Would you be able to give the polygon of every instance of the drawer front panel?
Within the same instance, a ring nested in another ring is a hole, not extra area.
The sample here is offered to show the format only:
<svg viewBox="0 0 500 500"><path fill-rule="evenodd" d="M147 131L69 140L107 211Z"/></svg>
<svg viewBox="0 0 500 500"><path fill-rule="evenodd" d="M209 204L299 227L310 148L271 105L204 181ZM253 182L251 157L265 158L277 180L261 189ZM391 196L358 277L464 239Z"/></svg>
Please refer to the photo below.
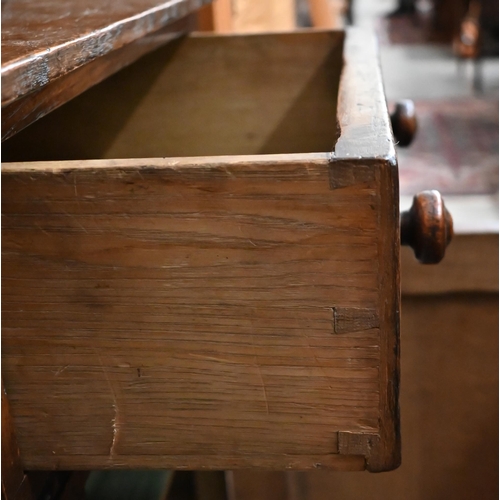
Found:
<svg viewBox="0 0 500 500"><path fill-rule="evenodd" d="M397 221L391 203L394 191L391 170L383 160L366 164L329 161L328 155L316 154L308 161L288 156L147 160L116 160L6 165L2 177L2 251L3 375L12 408L25 467L33 468L172 467L176 468L289 467L363 468L370 453L388 440L389 456L398 455L391 421L397 421L397 404L387 404L388 388L397 378L397 300L398 288Z"/></svg>

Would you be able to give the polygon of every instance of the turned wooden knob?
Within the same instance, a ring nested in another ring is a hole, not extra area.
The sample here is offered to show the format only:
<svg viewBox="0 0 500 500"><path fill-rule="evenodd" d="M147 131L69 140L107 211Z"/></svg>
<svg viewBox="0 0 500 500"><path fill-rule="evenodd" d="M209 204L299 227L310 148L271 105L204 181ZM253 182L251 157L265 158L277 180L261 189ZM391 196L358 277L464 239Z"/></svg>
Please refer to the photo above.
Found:
<svg viewBox="0 0 500 500"><path fill-rule="evenodd" d="M435 264L441 261L445 254L445 251L453 236L453 223L452 218L445 206L441 194L435 190L421 192L414 197L412 206L409 211L406 211L401 214L401 244L409 246L413 249L416 257L421 263L428 264Z"/></svg>
<svg viewBox="0 0 500 500"><path fill-rule="evenodd" d="M395 111L390 115L394 136L399 146L407 146L411 144L416 134L417 128L417 120L413 101L409 100L401 100L396 103Z"/></svg>

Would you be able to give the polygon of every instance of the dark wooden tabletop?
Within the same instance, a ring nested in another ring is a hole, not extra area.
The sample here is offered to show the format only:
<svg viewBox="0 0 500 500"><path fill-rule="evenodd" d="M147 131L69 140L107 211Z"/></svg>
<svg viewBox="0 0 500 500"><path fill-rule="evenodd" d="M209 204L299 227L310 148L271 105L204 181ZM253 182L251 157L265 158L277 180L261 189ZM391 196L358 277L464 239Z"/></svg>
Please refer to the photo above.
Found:
<svg viewBox="0 0 500 500"><path fill-rule="evenodd" d="M2 29L1 40L2 62L1 67L2 107L45 86L58 77L65 75L93 60L107 54L174 22L199 8L212 0L115 0L109 3L97 0L2 0Z"/></svg>

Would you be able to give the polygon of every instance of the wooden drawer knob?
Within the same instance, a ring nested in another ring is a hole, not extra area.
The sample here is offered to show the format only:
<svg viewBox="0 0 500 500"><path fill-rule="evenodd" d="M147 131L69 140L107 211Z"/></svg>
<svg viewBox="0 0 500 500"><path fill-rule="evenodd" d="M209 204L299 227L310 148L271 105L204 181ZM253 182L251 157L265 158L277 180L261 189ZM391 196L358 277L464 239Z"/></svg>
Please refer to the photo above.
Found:
<svg viewBox="0 0 500 500"><path fill-rule="evenodd" d="M410 100L402 100L397 102L394 112L390 115L394 136L399 146L407 146L411 144L416 134L417 128L417 121L414 102Z"/></svg>
<svg viewBox="0 0 500 500"><path fill-rule="evenodd" d="M409 211L402 212L401 217L401 244L409 246L414 250L416 258L422 263L427 264L435 264L441 261L445 254L445 250L452 238L453 234L453 223L451 215L446 208L441 195L437 190L430 190L421 192L414 197L412 206Z"/></svg>

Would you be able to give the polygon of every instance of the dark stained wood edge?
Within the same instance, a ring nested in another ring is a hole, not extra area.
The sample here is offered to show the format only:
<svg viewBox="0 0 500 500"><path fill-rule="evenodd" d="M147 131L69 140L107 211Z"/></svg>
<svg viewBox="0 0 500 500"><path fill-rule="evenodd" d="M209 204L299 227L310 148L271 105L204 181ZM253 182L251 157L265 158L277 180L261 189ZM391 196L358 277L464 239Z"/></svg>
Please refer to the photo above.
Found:
<svg viewBox="0 0 500 500"><path fill-rule="evenodd" d="M377 172L379 176L380 195L378 212L380 217L378 249L379 260L380 306L380 353L380 442L374 444L367 459L367 469L372 472L380 472L397 468L401 462L401 443L399 397L400 371L400 314L401 304L400 281L400 238L399 215L399 183L397 163L386 161L381 163ZM386 208L392 206L392 211Z"/></svg>
<svg viewBox="0 0 500 500"><path fill-rule="evenodd" d="M264 458L258 455L251 455L243 457L235 456L201 455L147 455L139 456L125 462L119 462L105 459L101 456L90 455L78 456L68 456L65 460L65 467L74 471L81 470L94 470L99 463L99 469L106 470L110 469L121 470L139 469L148 470L168 469L183 470L238 470L242 469L265 470L292 470L303 471L320 469L331 471L364 471L366 466L365 455L343 455L333 452L326 455L269 455ZM34 470L56 469L58 467L52 464L48 465L44 457L38 457L30 462L30 467ZM333 444L337 449L336 440ZM206 465L212 463L216 465Z"/></svg>
<svg viewBox="0 0 500 500"><path fill-rule="evenodd" d="M2 435L1 452L1 471L2 477L1 481L2 489L2 499L9 500L27 500L32 499L32 495L30 485L27 477L23 470L13 422L9 403L2 379L1 386Z"/></svg>
<svg viewBox="0 0 500 500"><path fill-rule="evenodd" d="M2 108L2 142L11 137L31 124L103 80L137 60L144 55L154 50L187 32L195 28L197 18L193 15L189 15L157 32L135 41L123 47L93 61L69 73L54 80L37 92L33 92L7 105Z"/></svg>
<svg viewBox="0 0 500 500"><path fill-rule="evenodd" d="M366 456L366 469L372 472L394 470L401 462L400 416L399 411L400 349L399 345L400 305L400 237L399 212L399 181L393 134L383 86L376 38L374 34L355 28L347 28L344 46L344 63L339 90L337 118L340 136L330 155L331 160L350 160L362 169L371 168L375 170L380 190L377 210L380 218L378 251L380 275L380 367L380 440L371 439ZM382 209L392 206L392 211Z"/></svg>
<svg viewBox="0 0 500 500"><path fill-rule="evenodd" d="M91 61L158 30L197 10L212 0L170 0L132 16L94 31L89 35L81 36L64 44L58 45L16 60L10 61L3 66L1 71L2 107L33 91L41 89L53 80L74 70ZM107 40L105 44L101 43L103 39ZM32 74L33 78L26 77Z"/></svg>
<svg viewBox="0 0 500 500"><path fill-rule="evenodd" d="M347 28L344 44L344 65L340 82L337 117L341 134L331 154L332 159L338 158L365 159L375 158L387 159L395 163L395 152L394 143L383 85L376 39L374 34L357 28Z"/></svg>
<svg viewBox="0 0 500 500"><path fill-rule="evenodd" d="M375 181L375 174L373 168L369 165L361 165L348 161L340 163L337 159L334 168L330 169L330 187L332 190L339 189L358 183L369 183Z"/></svg>

